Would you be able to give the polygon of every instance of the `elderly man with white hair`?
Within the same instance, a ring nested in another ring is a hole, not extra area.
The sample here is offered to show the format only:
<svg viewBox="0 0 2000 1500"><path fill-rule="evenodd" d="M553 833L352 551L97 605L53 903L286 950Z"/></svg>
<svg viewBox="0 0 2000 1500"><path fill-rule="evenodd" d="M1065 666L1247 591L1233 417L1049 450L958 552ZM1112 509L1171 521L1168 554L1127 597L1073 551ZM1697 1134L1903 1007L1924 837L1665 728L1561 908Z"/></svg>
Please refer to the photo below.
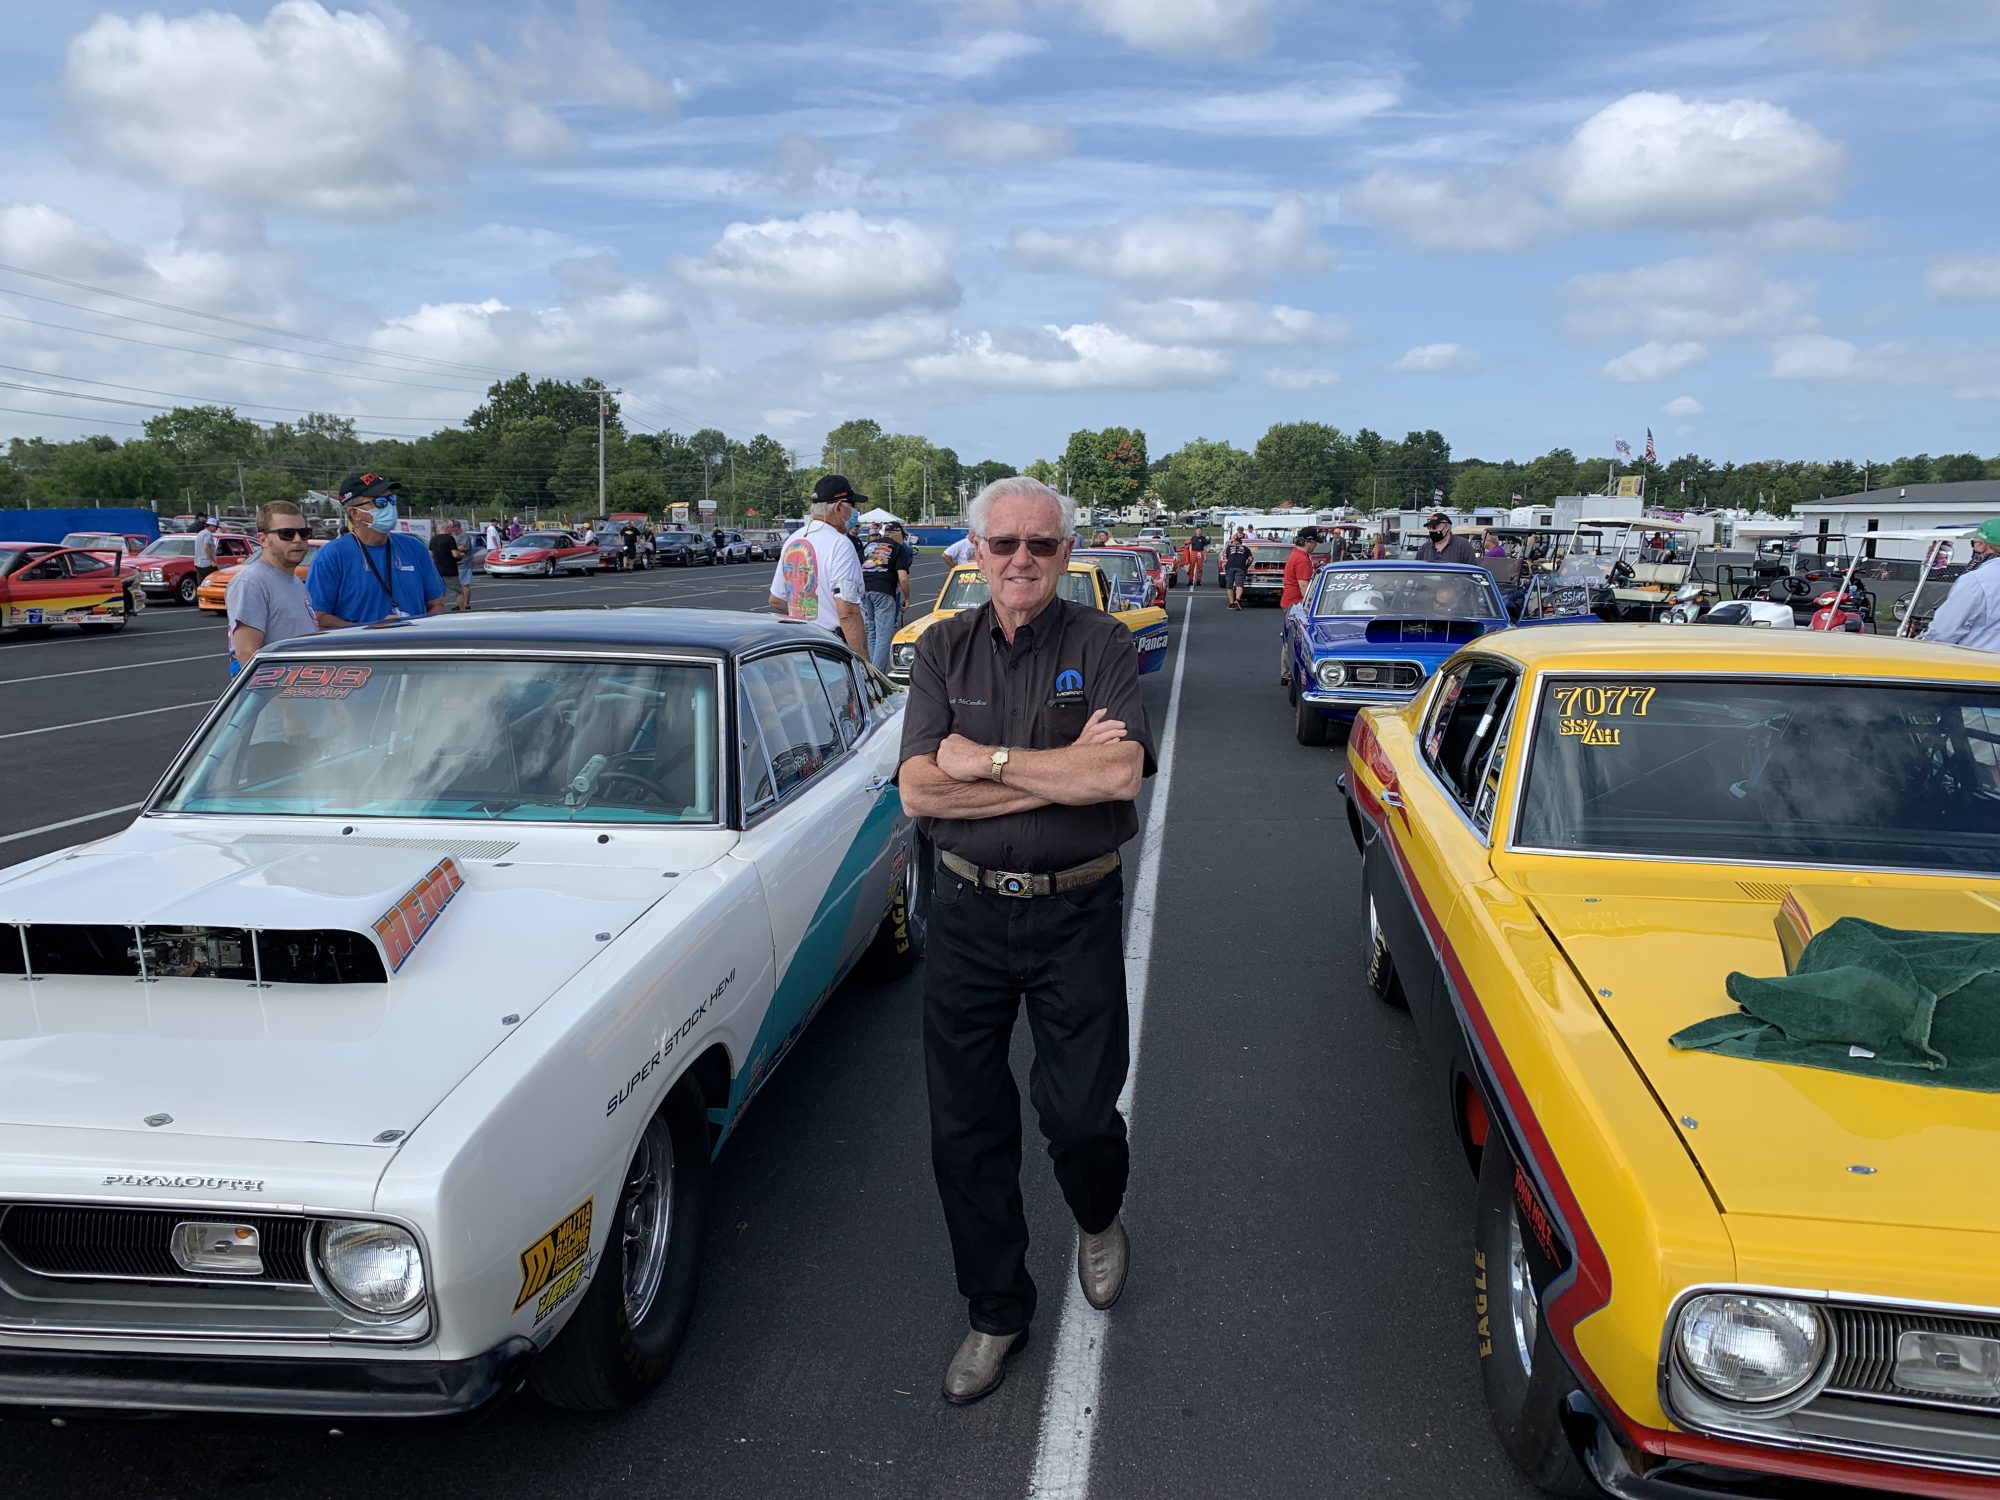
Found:
<svg viewBox="0 0 2000 1500"><path fill-rule="evenodd" d="M950 1403L974 1402L1000 1386L1006 1360L1025 1344L1037 1294L1024 1258L1029 1238L1020 1187L1021 1120L1008 1046L1024 1003L1036 1050L1028 1087L1062 1192L1079 1228L1077 1276L1091 1306L1108 1310L1123 1288L1130 1246L1120 1215L1129 1169L1125 1122L1116 1105L1129 1069L1120 846L1137 833L1136 797L1155 760L1129 632L1109 614L1058 596L1075 529L1074 503L1037 481L1018 475L989 484L970 505L969 526L991 598L925 632L912 665L899 772L901 799L937 852L926 962L924 1033L934 1172L971 1327L947 1367L942 1392Z"/></svg>
<svg viewBox="0 0 2000 1500"><path fill-rule="evenodd" d="M845 477L831 473L817 482L805 525L788 538L781 552L770 589L769 606L787 617L817 623L838 633L861 658L868 656L866 630L861 604L864 587L859 555L850 535L857 502L868 497L855 495Z"/></svg>

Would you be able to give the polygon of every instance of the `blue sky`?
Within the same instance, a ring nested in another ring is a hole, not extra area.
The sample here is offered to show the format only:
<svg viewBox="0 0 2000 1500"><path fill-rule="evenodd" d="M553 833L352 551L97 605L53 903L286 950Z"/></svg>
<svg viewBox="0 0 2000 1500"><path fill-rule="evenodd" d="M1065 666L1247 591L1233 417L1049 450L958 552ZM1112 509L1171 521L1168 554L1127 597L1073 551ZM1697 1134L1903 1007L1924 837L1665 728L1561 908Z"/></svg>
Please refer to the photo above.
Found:
<svg viewBox="0 0 2000 1500"><path fill-rule="evenodd" d="M1528 457L1557 445L1602 454L1616 435L1733 460L2000 451L2000 235L1988 187L2000 131L2000 8L1990 0L1324 0L926 0L904 5L413 4L343 10L289 0L272 7L15 7L0 71L1 382L170 404L179 397L350 414L367 430L410 436L465 414L491 370L601 376L629 389L633 424L770 433L811 456L830 425L859 415L954 446L964 460L1054 455L1074 427L1138 425L1158 455L1196 434L1250 444L1275 419L1444 432L1459 456ZM148 410L0 387L0 435L131 434Z"/></svg>

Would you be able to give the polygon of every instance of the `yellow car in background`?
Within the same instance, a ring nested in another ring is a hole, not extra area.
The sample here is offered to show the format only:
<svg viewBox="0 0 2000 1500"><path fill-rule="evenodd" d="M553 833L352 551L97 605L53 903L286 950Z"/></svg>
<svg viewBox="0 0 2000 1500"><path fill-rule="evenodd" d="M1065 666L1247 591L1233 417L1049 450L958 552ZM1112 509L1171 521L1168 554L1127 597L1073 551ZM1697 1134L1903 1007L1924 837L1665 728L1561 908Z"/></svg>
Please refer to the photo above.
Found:
<svg viewBox="0 0 2000 1500"><path fill-rule="evenodd" d="M899 683L907 683L920 636L940 620L986 603L990 597L989 585L976 566L955 566L946 578L932 612L903 626L891 640L889 676ZM1166 658L1170 629L1166 610L1158 606L1116 608L1110 611L1132 634L1141 676L1161 669ZM1104 610L1113 602L1109 582L1101 571L1093 565L1071 563L1059 583L1060 596L1073 603Z"/></svg>
<svg viewBox="0 0 2000 1500"><path fill-rule="evenodd" d="M1987 958L2000 927L2000 689L1990 656L1956 647L1827 633L1588 625L1499 631L1459 650L1407 708L1364 710L1350 737L1344 786L1374 945L1369 986L1408 1009L1432 1080L1419 1102L1444 1109L1478 1180L1465 1321L1500 1444L1528 1478L1553 1493L1670 1496L1793 1493L1788 1480L1937 1497L2000 1494L2000 1059L1999 1024L1981 1046L1944 1039L1945 987L1908 1002L1946 1063L1908 1066L1862 1041L1861 1004L1818 998L1863 971L1797 965L1805 942L1885 930ZM1777 1028L1748 990L1758 979L1819 987Z"/></svg>

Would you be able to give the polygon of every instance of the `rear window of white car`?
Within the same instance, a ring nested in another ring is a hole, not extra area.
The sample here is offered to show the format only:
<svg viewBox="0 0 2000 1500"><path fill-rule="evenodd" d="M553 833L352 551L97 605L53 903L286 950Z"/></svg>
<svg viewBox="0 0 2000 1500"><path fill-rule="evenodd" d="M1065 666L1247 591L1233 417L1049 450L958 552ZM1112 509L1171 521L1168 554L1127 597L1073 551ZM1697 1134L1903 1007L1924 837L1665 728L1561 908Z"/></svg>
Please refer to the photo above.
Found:
<svg viewBox="0 0 2000 1500"><path fill-rule="evenodd" d="M193 745L152 810L195 814L294 815L595 823L704 823L717 821L717 671L714 665L478 658L379 659L357 656L257 663L238 679L224 713Z"/></svg>

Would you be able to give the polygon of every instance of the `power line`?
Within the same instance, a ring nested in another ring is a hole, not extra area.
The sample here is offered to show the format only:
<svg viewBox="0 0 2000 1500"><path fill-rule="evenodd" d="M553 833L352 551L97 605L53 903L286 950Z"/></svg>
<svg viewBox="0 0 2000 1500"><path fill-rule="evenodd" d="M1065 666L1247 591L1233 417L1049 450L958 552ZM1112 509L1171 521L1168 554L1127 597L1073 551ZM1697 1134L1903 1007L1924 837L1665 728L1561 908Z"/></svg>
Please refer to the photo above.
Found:
<svg viewBox="0 0 2000 1500"><path fill-rule="evenodd" d="M474 373L497 375L504 378L515 372L419 355L407 355L315 335L299 333L92 285L47 273L1 263L0 270L106 296L300 341L305 341ZM10 295L29 297L35 295L11 291ZM175 329L182 332L199 332L191 329ZM105 312L105 316L128 316ZM37 298L49 302L57 299ZM66 307L78 304L60 303Z"/></svg>
<svg viewBox="0 0 2000 1500"><path fill-rule="evenodd" d="M176 400L223 406L233 409L241 407L286 411L299 411L297 404L279 404L196 396L131 386L4 364L0 364L0 369L57 380L153 395L167 396ZM388 414L357 414L311 411L303 414L331 416L353 421L366 420L387 420L435 423L451 427L462 419L407 416ZM135 405L145 405L149 403L129 403Z"/></svg>
<svg viewBox="0 0 2000 1500"><path fill-rule="evenodd" d="M282 370L295 375L314 375L462 394L486 394L469 390L424 383L393 380L384 377L320 370L307 366L289 365L221 352L158 342L105 331L55 324L11 313L0 312L0 319L59 331L112 340L255 366Z"/></svg>

